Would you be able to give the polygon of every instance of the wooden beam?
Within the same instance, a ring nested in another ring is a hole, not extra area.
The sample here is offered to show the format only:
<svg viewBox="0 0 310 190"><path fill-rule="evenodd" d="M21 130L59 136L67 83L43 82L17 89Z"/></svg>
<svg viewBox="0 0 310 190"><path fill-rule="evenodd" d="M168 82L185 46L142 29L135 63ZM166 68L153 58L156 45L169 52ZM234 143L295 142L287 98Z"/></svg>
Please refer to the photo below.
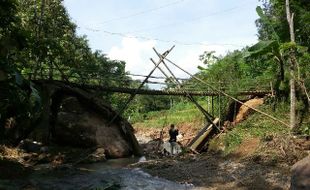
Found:
<svg viewBox="0 0 310 190"><path fill-rule="evenodd" d="M120 93L131 94L150 95L155 95L162 96L160 95L179 96L186 96L186 94L184 91L170 90L165 90L145 89L141 89L137 90L133 88L115 87L98 86L94 85L83 85L75 84L72 86L78 87L82 89L89 89L96 90L100 90L104 92L111 92ZM189 91L188 93L192 95L193 96L216 96L219 94L214 92L200 91ZM267 93L262 93L265 94Z"/></svg>
<svg viewBox="0 0 310 190"><path fill-rule="evenodd" d="M56 85L57 87L57 83L61 84L65 84L71 86L71 87L75 87L86 90L93 90L107 92L123 93L128 94L134 94L134 93L142 95L157 95L182 96L186 96L186 94L183 89L182 91L176 90L166 90L144 89L140 89L136 91L136 89L132 88L119 87L115 87L96 85L91 85L74 83L61 81L53 80L55 81L43 80L33 80L31 81L37 84L49 84ZM241 91L236 93L236 95L242 96L249 95L262 96L272 93L268 90L263 90L265 91ZM187 93L193 96L218 96L219 93L210 91L187 91Z"/></svg>
<svg viewBox="0 0 310 190"><path fill-rule="evenodd" d="M201 146L201 145L208 136L212 130L213 129L213 125L215 125L219 122L219 118L215 118L212 124L209 125L202 129L198 134L193 140L190 144L190 149L197 150L198 147Z"/></svg>

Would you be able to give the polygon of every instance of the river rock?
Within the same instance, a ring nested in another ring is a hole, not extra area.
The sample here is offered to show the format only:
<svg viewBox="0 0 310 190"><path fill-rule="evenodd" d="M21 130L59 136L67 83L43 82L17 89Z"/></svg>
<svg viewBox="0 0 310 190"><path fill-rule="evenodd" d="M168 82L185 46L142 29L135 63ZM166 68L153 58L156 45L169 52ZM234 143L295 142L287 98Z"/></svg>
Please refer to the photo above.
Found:
<svg viewBox="0 0 310 190"><path fill-rule="evenodd" d="M42 143L35 141L33 141L29 139L24 139L26 140L22 140L18 146L21 149L25 150L27 152L34 152L38 153L40 152L42 147L43 147Z"/></svg>
<svg viewBox="0 0 310 190"><path fill-rule="evenodd" d="M87 159L82 162L83 163L92 163L106 161L105 149L101 148L97 148L93 153L89 155Z"/></svg>
<svg viewBox="0 0 310 190"><path fill-rule="evenodd" d="M125 133L122 127L119 123L110 123L111 118L105 118L102 114L100 115L90 108L80 103L77 98L73 99L71 96L70 101L72 102L65 101L65 104L62 104L60 112L58 112L55 127L55 132L54 137L57 142L62 144L69 145L77 147L83 147L87 148L92 147L101 147L105 150L104 153L108 158L119 158L128 156L132 154L133 152L132 146L126 137ZM79 108L72 111L69 110L74 107Z"/></svg>
<svg viewBox="0 0 310 190"><path fill-rule="evenodd" d="M291 190L309 190L310 188L310 155L299 161L292 166L291 185Z"/></svg>
<svg viewBox="0 0 310 190"><path fill-rule="evenodd" d="M174 144L174 146L173 150L172 150L171 145L171 143L170 142L166 142L162 144L162 147L164 152L169 154L170 155L176 155L181 153L182 151L182 150L181 146L177 143ZM172 152L170 151L174 151Z"/></svg>

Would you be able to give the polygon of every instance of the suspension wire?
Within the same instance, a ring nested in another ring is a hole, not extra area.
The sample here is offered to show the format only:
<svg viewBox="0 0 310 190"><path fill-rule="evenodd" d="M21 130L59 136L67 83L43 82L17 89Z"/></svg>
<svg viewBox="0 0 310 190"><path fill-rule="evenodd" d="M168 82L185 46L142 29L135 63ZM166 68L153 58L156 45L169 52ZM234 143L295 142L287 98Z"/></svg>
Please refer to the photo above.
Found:
<svg viewBox="0 0 310 190"><path fill-rule="evenodd" d="M182 68L167 58L164 59L187 74L198 81L208 86L213 90L235 101L255 111L272 119L279 122L280 123L288 127L290 127L289 125L281 120L277 119L277 118L262 111L246 104L242 102L236 98L226 93L219 89L214 88L213 86L202 80L194 75L193 75Z"/></svg>

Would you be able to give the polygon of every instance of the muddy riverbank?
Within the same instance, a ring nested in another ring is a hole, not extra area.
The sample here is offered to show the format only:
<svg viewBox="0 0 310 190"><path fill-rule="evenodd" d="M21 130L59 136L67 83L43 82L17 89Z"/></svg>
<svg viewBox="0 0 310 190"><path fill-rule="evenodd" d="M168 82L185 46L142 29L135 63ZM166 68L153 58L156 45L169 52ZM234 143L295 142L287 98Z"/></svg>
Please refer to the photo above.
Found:
<svg viewBox="0 0 310 190"><path fill-rule="evenodd" d="M150 174L156 176L183 184L192 184L199 189L289 189L291 180L291 166L299 160L310 154L310 141L302 137L300 138L292 136L279 136L275 135L265 139L251 138L244 141L236 150L229 154L225 154L220 147L201 154L195 154L191 152L186 153L176 156L163 156L154 152L149 156L150 160L140 163L132 164L131 167L136 168L137 167ZM148 150L152 150L152 148L145 146Z"/></svg>
<svg viewBox="0 0 310 190"><path fill-rule="evenodd" d="M232 157L226 157L216 154L204 154L204 155L175 158L168 158L148 161L144 163L138 163L131 166L134 167L138 167L154 176L158 176L169 180L184 184L193 184L196 188L205 189L288 189L290 184L290 166L278 164L263 164L251 159L244 159L240 160Z"/></svg>
<svg viewBox="0 0 310 190"><path fill-rule="evenodd" d="M223 154L220 150L216 151L211 151L199 154L186 151L180 155L174 156L165 155L160 152L156 151L157 141L153 139L143 144L144 151L147 152L146 159L141 159L132 157L123 159L112 159L99 162L90 162L89 158L90 152L66 148L60 153L29 153L24 152L17 149L2 148L1 158L0 165L1 172L0 179L0 189L25 189L29 190L44 189L148 189L242 189L288 189L290 185L291 174L290 169L293 164L308 154L310 149L310 142L306 139L300 139L293 137L281 137L275 136L270 139L263 141L259 139L250 139L241 144L239 149L228 155Z"/></svg>

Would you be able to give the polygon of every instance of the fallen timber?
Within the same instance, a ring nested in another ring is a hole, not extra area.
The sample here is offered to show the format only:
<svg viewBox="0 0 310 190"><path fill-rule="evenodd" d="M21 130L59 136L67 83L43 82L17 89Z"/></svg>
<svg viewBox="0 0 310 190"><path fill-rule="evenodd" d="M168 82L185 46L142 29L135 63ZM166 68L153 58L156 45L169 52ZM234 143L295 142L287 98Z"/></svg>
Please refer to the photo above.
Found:
<svg viewBox="0 0 310 190"><path fill-rule="evenodd" d="M109 86L97 85L82 84L69 82L59 81L39 80L37 80L32 82L36 83L55 84L60 83L68 85L72 87L74 87L86 90L94 90L108 92L124 93L129 94L151 95L162 95L181 96L185 96L188 94L192 96L217 96L221 95L217 92L207 91L193 91L175 90L166 90L144 89L140 89L121 87L113 87ZM255 90L251 91L244 91L236 92L235 94L239 96L253 95L254 96L263 96L269 94L271 94L271 91L267 90Z"/></svg>
<svg viewBox="0 0 310 190"><path fill-rule="evenodd" d="M197 135L190 143L189 146L191 150L200 152L203 148L203 147L207 141L212 135L211 132L215 130L216 130L216 126L219 122L220 121L219 118L215 118L211 124L207 124Z"/></svg>

